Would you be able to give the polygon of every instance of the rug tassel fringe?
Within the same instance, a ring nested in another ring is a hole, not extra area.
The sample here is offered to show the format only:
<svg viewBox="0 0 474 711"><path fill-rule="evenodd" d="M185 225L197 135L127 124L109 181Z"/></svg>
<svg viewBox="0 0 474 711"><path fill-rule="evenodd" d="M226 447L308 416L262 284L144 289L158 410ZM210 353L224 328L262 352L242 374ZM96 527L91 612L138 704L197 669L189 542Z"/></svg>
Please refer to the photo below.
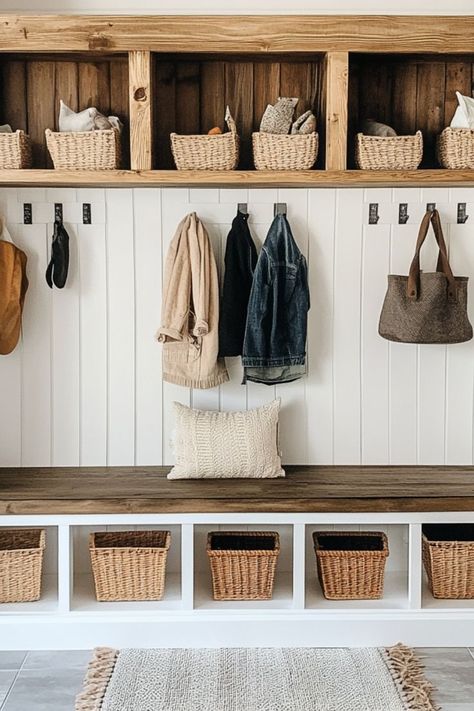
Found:
<svg viewBox="0 0 474 711"><path fill-rule="evenodd" d="M426 678L424 672L424 667L412 649L401 644L396 645L396 646L382 650L384 654L390 672L400 691L402 699L407 705L406 711L441 711L440 707L435 705L432 697L435 687Z"/></svg>
<svg viewBox="0 0 474 711"><path fill-rule="evenodd" d="M85 677L83 691L77 696L75 706L75 711L100 711L107 687L115 666L118 655L118 651L110 648L95 648L92 659L89 665Z"/></svg>

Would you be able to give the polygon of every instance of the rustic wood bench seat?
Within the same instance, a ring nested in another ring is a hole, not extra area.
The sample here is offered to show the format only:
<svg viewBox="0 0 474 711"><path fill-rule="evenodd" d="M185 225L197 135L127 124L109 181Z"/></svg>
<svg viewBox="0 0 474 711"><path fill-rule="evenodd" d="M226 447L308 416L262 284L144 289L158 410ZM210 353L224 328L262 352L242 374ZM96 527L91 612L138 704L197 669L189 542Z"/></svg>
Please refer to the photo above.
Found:
<svg viewBox="0 0 474 711"><path fill-rule="evenodd" d="M398 512L439 512L474 511L474 467L470 466L286 466L286 479L262 480L207 480L167 481L168 467L4 468L0 468L0 514L113 514L136 513L244 513L248 512L309 513Z"/></svg>

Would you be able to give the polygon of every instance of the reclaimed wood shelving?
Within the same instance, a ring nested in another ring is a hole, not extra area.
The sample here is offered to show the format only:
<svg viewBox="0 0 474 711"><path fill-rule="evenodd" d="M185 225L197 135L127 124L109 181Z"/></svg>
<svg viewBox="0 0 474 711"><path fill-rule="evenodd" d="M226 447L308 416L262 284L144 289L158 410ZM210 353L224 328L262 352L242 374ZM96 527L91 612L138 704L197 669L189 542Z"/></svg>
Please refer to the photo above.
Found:
<svg viewBox="0 0 474 711"><path fill-rule="evenodd" d="M474 171L448 171L435 167L434 138L448 124L455 109L454 90L471 94L474 59L471 39L474 34L474 17L334 16L33 16L10 15L0 16L0 122L29 131L33 142L34 170L0 172L0 185L80 185L103 186L138 185L279 185L283 186L474 185ZM125 124L123 171L53 171L44 141L44 128L56 128L60 97L76 109L97 104L102 111L118 114ZM260 172L252 169L251 136L266 105L282 94L300 96L299 111L312 108L317 116L321 152L314 170L293 172ZM394 124L399 133L423 129L426 149L422 170L410 172L353 170L353 140L359 120L370 115ZM174 170L169 144L169 132L206 132L211 126L222 124L226 103L231 106L243 143L238 171L219 173Z"/></svg>

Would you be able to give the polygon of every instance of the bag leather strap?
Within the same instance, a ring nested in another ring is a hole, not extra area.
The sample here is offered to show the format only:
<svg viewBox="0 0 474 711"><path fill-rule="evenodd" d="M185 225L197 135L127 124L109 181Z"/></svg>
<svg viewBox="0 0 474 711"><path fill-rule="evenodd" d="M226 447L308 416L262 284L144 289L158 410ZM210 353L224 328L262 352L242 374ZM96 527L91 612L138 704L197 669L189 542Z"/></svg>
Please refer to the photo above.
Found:
<svg viewBox="0 0 474 711"><path fill-rule="evenodd" d="M416 244L415 254L410 267L407 285L407 297L412 300L417 300L419 296L420 284L420 254L421 248L426 238L431 223L434 233L439 249L437 267L437 271L444 273L448 282L448 298L452 301L457 299L457 288L454 276L449 263L446 246L442 229L439 213L436 209L432 211L427 211L421 223Z"/></svg>

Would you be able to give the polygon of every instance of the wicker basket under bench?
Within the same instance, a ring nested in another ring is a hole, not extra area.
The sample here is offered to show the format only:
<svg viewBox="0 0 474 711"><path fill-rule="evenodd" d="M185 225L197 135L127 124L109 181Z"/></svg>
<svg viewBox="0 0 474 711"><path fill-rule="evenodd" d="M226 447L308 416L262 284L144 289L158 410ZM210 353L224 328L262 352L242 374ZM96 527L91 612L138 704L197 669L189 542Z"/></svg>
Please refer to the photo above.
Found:
<svg viewBox="0 0 474 711"><path fill-rule="evenodd" d="M164 594L167 556L170 545L171 535L169 531L151 530L147 531L131 531L95 532L90 534L89 545L97 601L120 601L161 600Z"/></svg>
<svg viewBox="0 0 474 711"><path fill-rule="evenodd" d="M433 597L441 599L474 599L474 524L434 524L423 526L423 560L429 584Z"/></svg>
<svg viewBox="0 0 474 711"><path fill-rule="evenodd" d="M280 550L279 534L274 532L219 532L208 533L207 551L210 563L212 578L214 600L267 600L272 598L273 589L276 566Z"/></svg>
<svg viewBox="0 0 474 711"><path fill-rule="evenodd" d="M41 529L0 529L0 603L29 602L39 600L41 595L42 569L45 545L45 531Z"/></svg>
<svg viewBox="0 0 474 711"><path fill-rule="evenodd" d="M313 532L313 538L317 562L318 576L324 596L328 599L335 600L380 599L383 595L384 577L386 560L389 554L387 536L381 532L362 532L326 531L328 532Z"/></svg>

